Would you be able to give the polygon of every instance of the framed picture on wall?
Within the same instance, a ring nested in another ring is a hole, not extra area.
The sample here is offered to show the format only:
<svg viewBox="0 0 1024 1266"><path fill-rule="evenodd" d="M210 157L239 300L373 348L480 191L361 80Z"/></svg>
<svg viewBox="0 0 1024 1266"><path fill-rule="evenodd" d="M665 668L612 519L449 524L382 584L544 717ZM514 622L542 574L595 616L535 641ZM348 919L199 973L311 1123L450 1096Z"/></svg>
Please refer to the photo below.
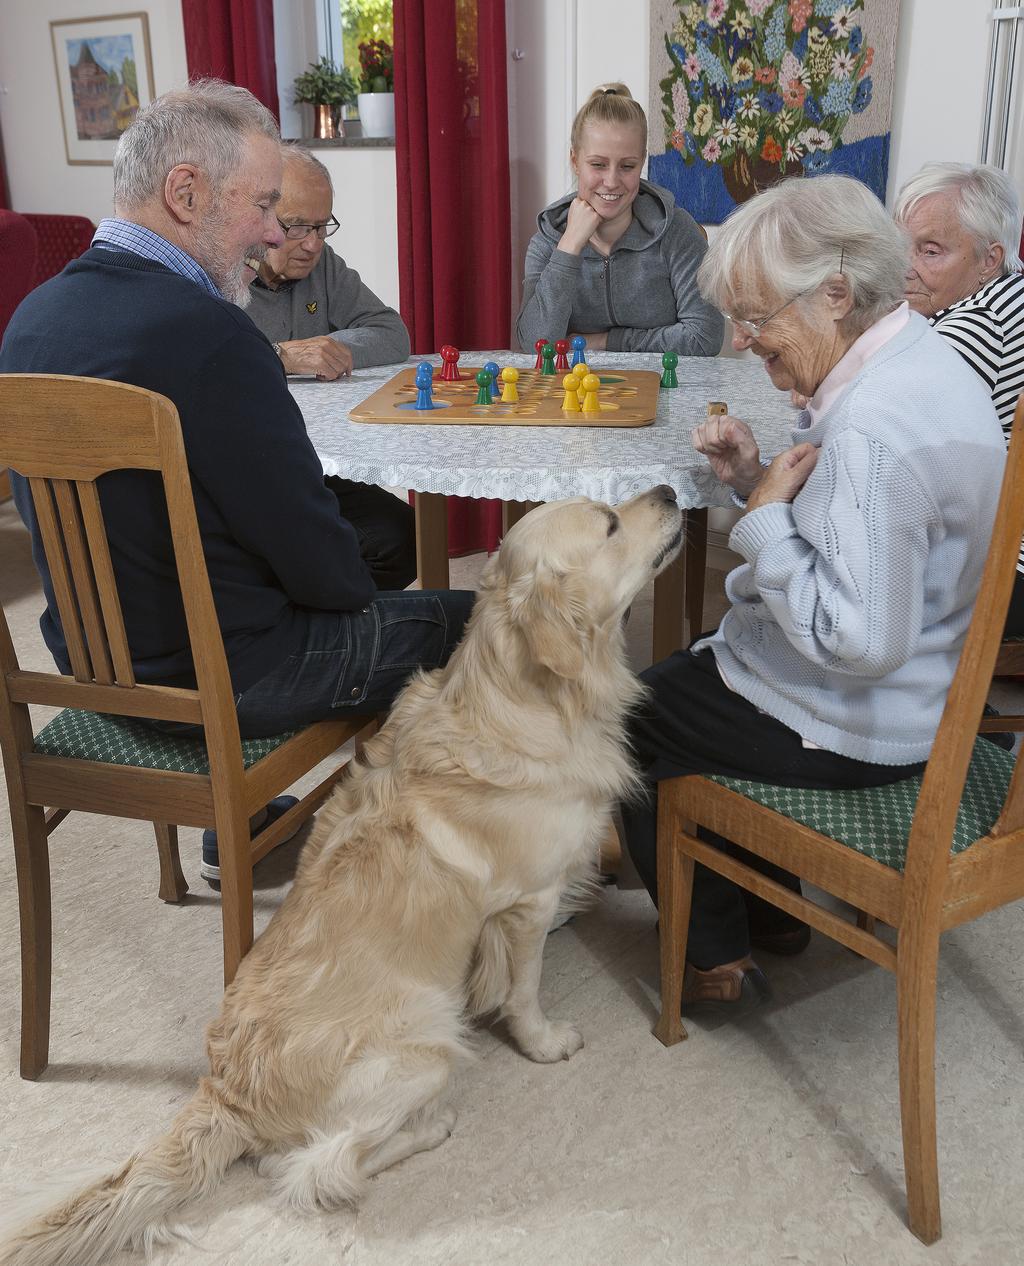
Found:
<svg viewBox="0 0 1024 1266"><path fill-rule="evenodd" d="M111 165L117 141L141 107L153 100L153 77L147 13L138 12L119 15L54 21L50 24L67 161L71 165Z"/></svg>

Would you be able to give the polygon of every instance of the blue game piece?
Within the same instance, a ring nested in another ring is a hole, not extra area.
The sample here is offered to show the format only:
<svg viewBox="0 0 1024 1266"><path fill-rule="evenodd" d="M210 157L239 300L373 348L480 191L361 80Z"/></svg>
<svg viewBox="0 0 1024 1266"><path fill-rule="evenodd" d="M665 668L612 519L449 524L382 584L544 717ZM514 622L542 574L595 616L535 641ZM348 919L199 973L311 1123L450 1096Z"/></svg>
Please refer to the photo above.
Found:
<svg viewBox="0 0 1024 1266"><path fill-rule="evenodd" d="M580 335L575 335L570 341L570 345L572 349L572 355L570 361L570 369L581 363L586 363L584 351L586 344L586 340L584 336Z"/></svg>
<svg viewBox="0 0 1024 1266"><path fill-rule="evenodd" d="M483 368L492 374L492 379L490 389L492 401L499 398L500 392L497 384L499 377L499 368L498 364L492 361L484 364Z"/></svg>
<svg viewBox="0 0 1024 1266"><path fill-rule="evenodd" d="M434 408L432 392L433 366L428 362L421 362L416 371L415 382L417 389L417 397L415 406L416 410L430 410Z"/></svg>

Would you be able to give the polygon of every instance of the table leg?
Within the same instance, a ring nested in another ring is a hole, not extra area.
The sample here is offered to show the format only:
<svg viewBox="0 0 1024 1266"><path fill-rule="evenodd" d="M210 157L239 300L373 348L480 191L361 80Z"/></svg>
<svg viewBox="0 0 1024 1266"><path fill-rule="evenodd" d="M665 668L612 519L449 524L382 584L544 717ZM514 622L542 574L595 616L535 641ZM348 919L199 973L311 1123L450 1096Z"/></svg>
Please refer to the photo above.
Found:
<svg viewBox="0 0 1024 1266"><path fill-rule="evenodd" d="M703 607L706 573L708 518L708 508L688 508L684 513L684 540L685 594L684 603L688 626L688 637L691 642L703 631Z"/></svg>
<svg viewBox="0 0 1024 1266"><path fill-rule="evenodd" d="M503 534L507 533L511 527L533 509L543 503L527 501L507 501L502 503L502 528Z"/></svg>
<svg viewBox="0 0 1024 1266"><path fill-rule="evenodd" d="M683 546L681 554L655 579L653 609L653 660L655 664L683 646L683 616L685 608L688 638L692 641L702 630L707 544L707 526L708 512L706 508L685 509L683 521Z"/></svg>
<svg viewBox="0 0 1024 1266"><path fill-rule="evenodd" d="M653 622L653 662L657 663L681 647L683 631L684 557L682 552L656 578L654 584L652 624Z"/></svg>
<svg viewBox="0 0 1024 1266"><path fill-rule="evenodd" d="M417 573L421 590L444 590L450 588L447 528L447 500L443 494L416 492L416 543Z"/></svg>

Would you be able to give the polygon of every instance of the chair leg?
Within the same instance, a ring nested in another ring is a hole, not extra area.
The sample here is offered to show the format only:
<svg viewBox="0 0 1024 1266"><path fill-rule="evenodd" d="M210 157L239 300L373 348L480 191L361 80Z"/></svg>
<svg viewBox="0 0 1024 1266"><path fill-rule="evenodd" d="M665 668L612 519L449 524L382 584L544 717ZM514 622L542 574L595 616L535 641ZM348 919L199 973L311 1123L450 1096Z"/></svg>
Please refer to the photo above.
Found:
<svg viewBox="0 0 1024 1266"><path fill-rule="evenodd" d="M159 898L169 903L180 902L189 890L181 868L176 824L153 823L157 843L160 868Z"/></svg>
<svg viewBox="0 0 1024 1266"><path fill-rule="evenodd" d="M681 1004L694 866L693 859L683 854L676 845L676 835L683 825L670 807L672 792L670 783L662 783L659 795L657 861L661 979L661 1012L653 1033L666 1046L674 1045L688 1037L681 1019Z"/></svg>
<svg viewBox="0 0 1024 1266"><path fill-rule="evenodd" d="M13 831L19 899L21 938L22 1010L20 1073L24 1079L35 1080L47 1066L50 1022L52 945L50 879L47 833L43 808L13 801L10 806Z"/></svg>
<svg viewBox="0 0 1024 1266"><path fill-rule="evenodd" d="M249 822L244 813L237 813L227 823L218 819L216 824L220 870L225 986L231 983L243 958L253 944L253 879Z"/></svg>
<svg viewBox="0 0 1024 1266"><path fill-rule="evenodd" d="M941 1223L937 1155L935 1088L935 1022L938 933L923 938L901 929L897 951L898 1048L901 1114L909 1225L914 1235L927 1245L941 1237Z"/></svg>

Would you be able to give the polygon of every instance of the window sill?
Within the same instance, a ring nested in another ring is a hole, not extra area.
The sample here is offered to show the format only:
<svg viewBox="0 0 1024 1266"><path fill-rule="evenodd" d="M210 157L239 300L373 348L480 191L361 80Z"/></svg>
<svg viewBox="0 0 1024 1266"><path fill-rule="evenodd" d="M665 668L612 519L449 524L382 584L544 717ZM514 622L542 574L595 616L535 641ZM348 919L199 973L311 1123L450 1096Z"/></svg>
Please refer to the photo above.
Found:
<svg viewBox="0 0 1024 1266"><path fill-rule="evenodd" d="M320 149L349 148L395 148L395 137L350 137L346 136L332 139L310 138L300 138L295 142L310 150Z"/></svg>

